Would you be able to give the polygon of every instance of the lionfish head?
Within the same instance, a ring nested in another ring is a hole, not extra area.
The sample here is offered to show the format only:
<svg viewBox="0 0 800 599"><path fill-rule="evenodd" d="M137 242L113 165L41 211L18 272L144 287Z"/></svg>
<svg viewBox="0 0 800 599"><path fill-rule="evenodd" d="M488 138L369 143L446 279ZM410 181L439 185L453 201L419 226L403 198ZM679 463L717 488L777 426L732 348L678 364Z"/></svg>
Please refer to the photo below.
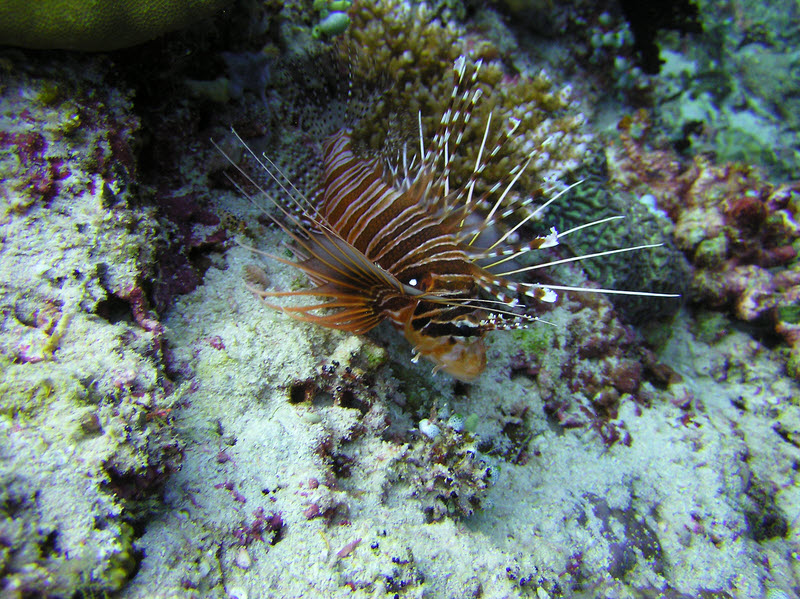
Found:
<svg viewBox="0 0 800 599"><path fill-rule="evenodd" d="M421 356L434 363L434 371L444 371L456 379L466 382L472 381L482 373L486 366L486 350L483 337L488 328L486 323L481 320L481 310L473 309L467 306L452 306L439 304L428 300L420 300L409 297L407 306L398 317L405 337L415 352L412 361L416 361Z"/></svg>
<svg viewBox="0 0 800 599"><path fill-rule="evenodd" d="M407 340L417 352L417 356L423 356L435 364L435 370L441 370L460 381L469 382L477 378L485 369L487 361L485 345L482 336L458 337L450 335L429 335L414 329L409 319L404 331Z"/></svg>
<svg viewBox="0 0 800 599"><path fill-rule="evenodd" d="M269 305L297 319L358 334L365 333L386 319L402 332L412 347L414 362L421 356L434 363L434 370L441 370L462 381L473 381L486 367L485 333L491 330L521 328L539 319L526 313L523 301L554 302L557 290L573 290L569 287L515 282L506 277L546 265L508 269L508 263L533 250L557 245L560 237L609 218L559 233L555 229L522 243L511 244L514 234L529 220L537 218L560 193L536 209L529 207L537 198L511 200L509 193L531 161L515 166L505 179L484 193L475 189L482 173L520 123L514 122L489 145L491 118L490 114L471 176L463 184L451 187L449 174L473 107L483 93L477 85L479 61L468 74L464 56L455 62L452 97L435 134L426 146L420 117L419 150L409 162L406 151L395 165L359 158L351 150L351 131L345 128L324 141L321 185L313 201L299 191L266 155L258 156L237 137L282 190L285 197L277 200L261 190L283 215L271 218L291 237L295 261L267 254L306 273L314 286L296 291L271 291L252 289ZM495 225L523 208L528 215L489 242L483 242ZM272 298L315 298L319 301L303 305L278 305ZM476 220L477 206L493 206Z"/></svg>

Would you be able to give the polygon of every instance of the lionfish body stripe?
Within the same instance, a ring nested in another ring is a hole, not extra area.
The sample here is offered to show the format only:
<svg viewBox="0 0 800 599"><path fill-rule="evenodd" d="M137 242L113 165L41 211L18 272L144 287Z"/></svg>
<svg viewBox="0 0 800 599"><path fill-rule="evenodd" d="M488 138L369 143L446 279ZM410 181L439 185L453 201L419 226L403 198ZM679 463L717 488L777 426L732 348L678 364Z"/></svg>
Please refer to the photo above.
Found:
<svg viewBox="0 0 800 599"><path fill-rule="evenodd" d="M520 165L480 197L473 197L477 178L502 144L512 135L518 123L503 131L493 147L485 147L489 136L489 117L472 176L463 186L451 186L449 176L453 157L470 117L470 110L482 93L465 87L466 61L463 56L456 61L451 106L445 112L427 150L420 130L420 154L413 169L404 158L402 169L355 157L351 147L351 131L345 128L324 141L322 179L316 206L298 192L265 156L262 161L245 143L245 148L303 211L299 217L280 202L274 202L284 216L274 220L292 237L296 261L270 256L305 272L316 287L293 292L254 290L269 306L301 320L358 334L365 333L386 319L402 332L413 347L414 361L422 355L458 380L471 381L481 374L487 364L483 336L490 330L518 328L538 319L520 312L520 297L526 296L541 302L555 302L555 291L540 284L515 283L484 268L478 262L496 256L516 256L533 250L559 244L557 230L519 245L506 247L498 242L486 249L474 246L480 235L511 210L497 210L526 165ZM467 219L477 202L500 190L491 212L477 225ZM271 303L269 298L299 297L319 298L319 302L295 307ZM479 63L474 68L468 85L475 85Z"/></svg>

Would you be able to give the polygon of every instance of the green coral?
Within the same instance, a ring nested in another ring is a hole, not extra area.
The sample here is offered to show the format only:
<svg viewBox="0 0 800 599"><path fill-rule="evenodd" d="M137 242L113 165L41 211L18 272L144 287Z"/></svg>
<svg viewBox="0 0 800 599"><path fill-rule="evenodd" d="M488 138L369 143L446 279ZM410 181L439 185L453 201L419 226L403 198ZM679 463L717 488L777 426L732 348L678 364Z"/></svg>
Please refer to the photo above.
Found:
<svg viewBox="0 0 800 599"><path fill-rule="evenodd" d="M332 37L342 34L348 29L350 22L350 18L346 12L352 5L351 0L315 0L312 8L320 13L321 20L312 28L312 37L316 39Z"/></svg>
<svg viewBox="0 0 800 599"><path fill-rule="evenodd" d="M731 332L731 323L722 313L716 312L700 312L697 316L693 329L696 338L700 341L707 344L715 344Z"/></svg>
<svg viewBox="0 0 800 599"><path fill-rule="evenodd" d="M337 11L330 13L317 24L312 30L312 36L316 39L323 37L331 37L339 35L346 31L350 23L350 19L346 13Z"/></svg>
<svg viewBox="0 0 800 599"><path fill-rule="evenodd" d="M787 350L787 357L786 355L787 362L786 366L787 374L796 380L800 380L800 348L792 348Z"/></svg>
<svg viewBox="0 0 800 599"><path fill-rule="evenodd" d="M388 355L385 349L372 343L365 343L362 348L364 361L365 360L367 371L374 371L388 361Z"/></svg>
<svg viewBox="0 0 800 599"><path fill-rule="evenodd" d="M778 306L777 310L778 314L778 320L791 324L796 324L800 323L800 304L796 303L792 304Z"/></svg>
<svg viewBox="0 0 800 599"><path fill-rule="evenodd" d="M699 266L711 268L719 266L724 261L728 254L728 244L726 236L722 233L713 238L703 240L696 249L694 259Z"/></svg>
<svg viewBox="0 0 800 599"><path fill-rule="evenodd" d="M105 51L128 47L147 41L169 31L181 28L200 18L209 16L228 4L231 0L126 0L122 2L108 2L104 0L43 0L36 2L21 0L4 0L0 5L0 44L37 48L53 48L92 51Z"/></svg>

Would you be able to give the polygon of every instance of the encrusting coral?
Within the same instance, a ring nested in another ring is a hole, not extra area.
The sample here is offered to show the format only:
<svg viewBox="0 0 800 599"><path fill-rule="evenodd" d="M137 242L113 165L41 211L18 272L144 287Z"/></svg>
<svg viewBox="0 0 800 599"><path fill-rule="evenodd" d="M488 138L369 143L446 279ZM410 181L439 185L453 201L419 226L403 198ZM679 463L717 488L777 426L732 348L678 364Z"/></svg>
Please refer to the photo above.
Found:
<svg viewBox="0 0 800 599"><path fill-rule="evenodd" d="M4 227L0 252L0 526L0 567L3 597L68 596L120 590L138 564L132 524L149 512L165 481L181 460L181 447L169 425L173 387L163 374L162 327L149 307L143 285L152 271L158 228L152 210L136 207L134 149L138 120L130 111L130 94L102 83L108 73L100 64L64 61L56 67L14 54L5 56L2 100L0 104L0 221Z"/></svg>
<svg viewBox="0 0 800 599"><path fill-rule="evenodd" d="M621 187L639 195L650 194L675 223L675 242L691 261L694 268L690 285L689 300L704 306L730 310L735 317L744 321L768 324L785 339L791 349L787 367L791 375L800 379L800 339L798 335L796 308L800 299L800 267L797 257L800 246L800 183L771 184L756 167L737 163L719 165L702 156L685 161L672 150L653 143L649 117L644 111L624 119L620 124L620 143L608 149L611 178Z"/></svg>

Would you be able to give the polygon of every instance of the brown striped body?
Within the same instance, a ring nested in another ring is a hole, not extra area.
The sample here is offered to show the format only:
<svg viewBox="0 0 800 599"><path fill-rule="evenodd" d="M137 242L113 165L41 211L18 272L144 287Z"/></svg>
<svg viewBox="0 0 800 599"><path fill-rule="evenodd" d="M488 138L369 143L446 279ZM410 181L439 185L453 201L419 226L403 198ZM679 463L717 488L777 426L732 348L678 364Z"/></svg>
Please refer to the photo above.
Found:
<svg viewBox="0 0 800 599"><path fill-rule="evenodd" d="M442 213L433 202L426 201L424 194L429 177L424 174L407 189L399 189L385 177L385 170L377 164L359 160L351 152L349 131L343 129L324 143L324 171L320 197L320 212L327 224L369 260L406 286L437 297L445 293L451 298L472 298L478 294L475 278L480 269L474 265L456 237L459 219ZM485 353L475 308L469 306L445 305L425 299L425 295L414 295L379 287L372 294L371 310L378 318L386 318L403 331L416 352L431 359L441 368L463 380L471 380L485 368Z"/></svg>

